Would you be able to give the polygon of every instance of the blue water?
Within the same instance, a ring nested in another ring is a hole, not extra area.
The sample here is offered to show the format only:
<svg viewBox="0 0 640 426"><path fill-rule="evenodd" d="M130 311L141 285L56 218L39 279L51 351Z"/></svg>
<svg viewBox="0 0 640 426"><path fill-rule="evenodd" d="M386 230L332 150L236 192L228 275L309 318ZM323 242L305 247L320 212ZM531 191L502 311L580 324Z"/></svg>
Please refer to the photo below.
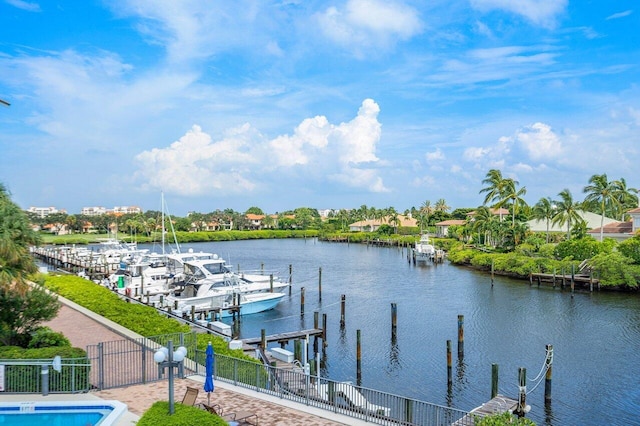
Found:
<svg viewBox="0 0 640 426"><path fill-rule="evenodd" d="M491 364L498 363L500 372L499 393L515 398L518 394L517 377L519 367L526 368L529 380L536 377L545 360L545 344L554 346L552 403L544 404L544 384L528 383L527 403L533 407L527 416L540 425L621 425L640 424L640 297L635 294L577 292L574 296L558 288L530 286L528 282L497 277L492 288L489 275L453 265L411 265L405 250L297 239L293 240L264 240L190 244L183 248L216 252L242 270L264 269L267 274L274 271L288 280L289 264L293 269L293 290L274 311L242 317L240 327L241 337L258 337L263 327L267 334L313 328L313 311L327 315L328 342L321 374L332 379L356 381L356 332L361 329L362 359L362 386L466 410L470 410L488 400L491 392ZM446 340L452 340L454 360L452 389L447 389ZM465 354L462 360L457 359L458 315L464 315ZM391 340L391 303L397 304L397 339ZM346 297L346 326L340 327L340 299L343 293ZM305 287L305 315L301 317L301 287ZM322 268L322 301L319 300L319 268Z"/></svg>
<svg viewBox="0 0 640 426"><path fill-rule="evenodd" d="M0 425L7 426L93 426L98 424L105 415L96 412L68 413L57 413L31 413L9 414L0 414Z"/></svg>

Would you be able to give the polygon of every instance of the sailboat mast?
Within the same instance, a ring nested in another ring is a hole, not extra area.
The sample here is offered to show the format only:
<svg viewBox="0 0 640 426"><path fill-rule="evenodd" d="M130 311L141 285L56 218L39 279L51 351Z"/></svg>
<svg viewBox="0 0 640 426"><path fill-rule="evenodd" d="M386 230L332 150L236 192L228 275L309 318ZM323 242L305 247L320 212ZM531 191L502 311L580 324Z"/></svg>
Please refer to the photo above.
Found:
<svg viewBox="0 0 640 426"><path fill-rule="evenodd" d="M162 235L162 254L165 255L165 226L164 213L165 209L164 202L164 195L162 191L161 194L161 205Z"/></svg>

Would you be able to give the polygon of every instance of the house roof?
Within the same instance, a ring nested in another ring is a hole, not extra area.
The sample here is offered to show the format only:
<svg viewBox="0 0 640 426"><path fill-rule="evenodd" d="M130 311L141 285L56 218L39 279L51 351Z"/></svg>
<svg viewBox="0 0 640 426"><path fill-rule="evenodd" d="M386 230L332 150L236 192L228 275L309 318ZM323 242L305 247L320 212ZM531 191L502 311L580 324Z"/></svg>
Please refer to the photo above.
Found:
<svg viewBox="0 0 640 426"><path fill-rule="evenodd" d="M434 225L438 226L449 226L464 225L468 222L466 220L454 219L450 219L452 220L447 220L439 222Z"/></svg>
<svg viewBox="0 0 640 426"><path fill-rule="evenodd" d="M494 215L500 215L505 216L510 214L509 210L504 208L489 208L489 211ZM472 216L477 214L476 210L467 213L468 216Z"/></svg>
<svg viewBox="0 0 640 426"><path fill-rule="evenodd" d="M578 211L579 215L586 223L587 229L599 228L601 223L602 216L595 213L582 211ZM527 222L531 231L538 232L546 232L547 228L547 222L544 220L539 220L535 219ZM555 225L549 221L549 232L567 232L566 224L562 226ZM605 226L612 223L618 223L615 219L604 217L603 222Z"/></svg>
<svg viewBox="0 0 640 426"><path fill-rule="evenodd" d="M390 217L386 217L381 219L372 219L361 221L356 222L349 225L351 227L379 226L383 224L393 225L390 222ZM413 218L407 216L401 215L397 215L400 222L399 225L401 227L413 227L417 226L417 220Z"/></svg>
<svg viewBox="0 0 640 426"><path fill-rule="evenodd" d="M245 215L246 218L250 220L260 220L264 219L265 215L260 215L248 213L248 214Z"/></svg>
<svg viewBox="0 0 640 426"><path fill-rule="evenodd" d="M628 234L632 232L633 228L633 224L630 220L625 222L616 222L608 224L602 227L604 234ZM587 231L587 233L592 234L599 234L601 228L600 227Z"/></svg>
<svg viewBox="0 0 640 426"><path fill-rule="evenodd" d="M640 207L627 211L627 213L632 214L640 214Z"/></svg>

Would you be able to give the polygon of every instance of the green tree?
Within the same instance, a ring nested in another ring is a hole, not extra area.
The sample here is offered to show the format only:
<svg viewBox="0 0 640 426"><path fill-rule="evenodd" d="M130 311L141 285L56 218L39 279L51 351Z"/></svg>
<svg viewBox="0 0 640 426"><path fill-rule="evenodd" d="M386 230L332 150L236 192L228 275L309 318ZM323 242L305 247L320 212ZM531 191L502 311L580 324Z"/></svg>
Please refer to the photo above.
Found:
<svg viewBox="0 0 640 426"><path fill-rule="evenodd" d="M427 228L427 232L428 232L429 220L430 215L432 214L434 210L432 206L431 205L431 201L429 200L425 200L422 204L420 208L421 219L422 218L424 218L424 220L420 220L421 232L422 234L422 229L424 223L425 228Z"/></svg>
<svg viewBox="0 0 640 426"><path fill-rule="evenodd" d="M452 207L448 206L445 199L442 198L435 202L434 210L438 212L444 212L444 213L448 212L451 208Z"/></svg>
<svg viewBox="0 0 640 426"><path fill-rule="evenodd" d="M253 206L249 208L248 208L245 213L246 214L264 215L263 211L258 207Z"/></svg>
<svg viewBox="0 0 640 426"><path fill-rule="evenodd" d="M531 218L539 220L544 220L546 223L546 242L549 243L550 228L550 224L551 220L555 214L556 204L548 197L546 198L542 198L537 202L533 208Z"/></svg>
<svg viewBox="0 0 640 426"><path fill-rule="evenodd" d="M597 206L597 212L601 215L600 234L600 241L602 241L604 237L604 219L608 206L613 211L617 210L620 202L618 196L618 189L615 182L608 181L606 173L599 175L593 175L589 180L589 185L585 186L583 190L587 195L585 199L585 204L592 206Z"/></svg>
<svg viewBox="0 0 640 426"><path fill-rule="evenodd" d="M12 287L22 293L28 289L26 282L27 275L36 272L37 268L29 251L29 246L40 244L40 238L31 228L27 217L21 209L10 200L9 193L0 182L0 288Z"/></svg>
<svg viewBox="0 0 640 426"><path fill-rule="evenodd" d="M501 171L496 169L492 169L487 172L485 179L481 183L487 185L480 190L480 194L485 193L485 198L482 205L486 205L494 201L498 201L504 198L506 179L502 175Z"/></svg>
<svg viewBox="0 0 640 426"><path fill-rule="evenodd" d="M0 322L0 342L5 345L27 347L31 338L31 333L36 330L41 322L49 320L55 317L59 308L59 304L56 298L40 287L31 288L24 292L18 290L14 287L0 287Z"/></svg>
<svg viewBox="0 0 640 426"><path fill-rule="evenodd" d="M556 204L556 213L552 219L552 223L560 226L567 225L567 239L571 239L571 230L572 224L583 221L583 220L578 211L582 209L581 203L574 201L573 197L569 189L564 189L558 194L561 199Z"/></svg>
<svg viewBox="0 0 640 426"><path fill-rule="evenodd" d="M526 201L522 198L526 193L526 187L517 188L518 182L519 181L509 178L504 180L503 184L501 197L495 207L499 208L505 206L510 206L512 213L512 226L515 226L515 216L519 209L519 205L526 206Z"/></svg>
<svg viewBox="0 0 640 426"><path fill-rule="evenodd" d="M397 233L397 228L399 225L400 221L398 213L394 207L389 207L385 210L384 217L386 222L391 225L394 225L394 233Z"/></svg>
<svg viewBox="0 0 640 426"><path fill-rule="evenodd" d="M638 206L638 189L628 187L624 178L622 178L613 182L616 188L616 197L618 201L619 210L617 215L613 212L612 217L620 217L620 221L624 221L624 218L627 211L632 209Z"/></svg>
<svg viewBox="0 0 640 426"><path fill-rule="evenodd" d="M28 275L38 270L29 251L30 245L37 245L40 241L37 234L31 229L28 218L18 206L12 202L4 185L0 184L0 338L0 342L6 345L13 345L18 344L24 346L28 345L29 335L41 321L50 319L54 317L58 308L57 300L40 288L32 288L28 283Z"/></svg>

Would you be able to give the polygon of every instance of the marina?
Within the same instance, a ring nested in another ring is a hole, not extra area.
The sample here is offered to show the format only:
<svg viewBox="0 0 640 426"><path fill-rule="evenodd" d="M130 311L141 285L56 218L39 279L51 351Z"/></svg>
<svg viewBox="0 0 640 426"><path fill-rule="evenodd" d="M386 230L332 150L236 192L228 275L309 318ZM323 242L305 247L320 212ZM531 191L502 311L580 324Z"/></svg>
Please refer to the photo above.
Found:
<svg viewBox="0 0 640 426"><path fill-rule="evenodd" d="M363 386L469 411L490 400L492 363L500 365L499 394L514 398L518 395L517 371L521 367L528 368L532 378L545 359L545 345L553 343L555 351L553 396L551 402L545 402L542 386L534 388L535 383L528 383L527 404L532 407L527 416L540 424L559 425L606 424L633 424L639 405L640 387L634 379L640 370L632 349L640 338L640 304L635 295L577 291L573 298L567 289L531 286L527 280L515 280L497 276L492 287L490 275L444 263L422 266L407 262L408 251L400 247L383 248L357 244L319 242L315 240L257 240L193 244L194 250L220 253L240 269L250 269L262 264L288 278L286 272L292 267L291 292L274 310L242 318L237 325L227 318L224 322L237 329L241 339L256 339L264 329L267 336L313 328L314 312L327 316L326 348L320 350L321 376L356 383L359 363ZM452 386L447 386L446 340L457 341L457 315L464 315L464 356L452 361ZM391 304L397 306L397 321L394 333L391 322ZM356 352L358 333L361 341L361 357L359 361ZM289 342L284 349L295 353L294 342ZM277 342L271 342L268 349L282 346ZM301 313L301 299L304 294L304 309ZM341 312L343 294L346 308ZM598 398L594 404L591 396L596 394Z"/></svg>

